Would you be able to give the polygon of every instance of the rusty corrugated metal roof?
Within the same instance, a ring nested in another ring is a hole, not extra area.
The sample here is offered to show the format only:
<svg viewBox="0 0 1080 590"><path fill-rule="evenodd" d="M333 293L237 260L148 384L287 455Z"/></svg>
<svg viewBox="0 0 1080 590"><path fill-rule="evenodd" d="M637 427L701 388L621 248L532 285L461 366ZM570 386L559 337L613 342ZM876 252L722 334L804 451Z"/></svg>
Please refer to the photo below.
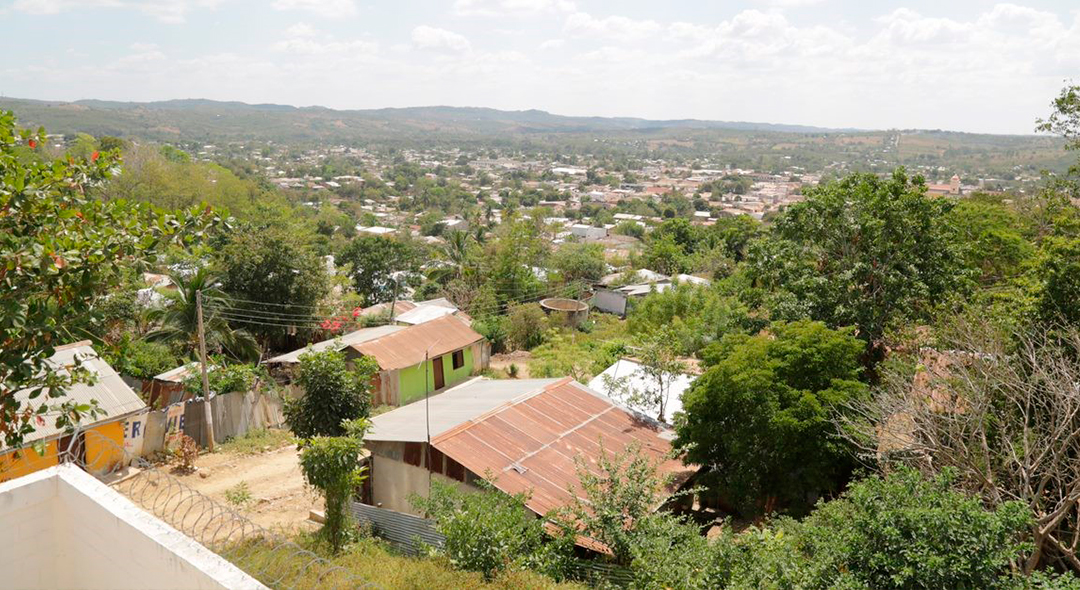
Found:
<svg viewBox="0 0 1080 590"><path fill-rule="evenodd" d="M435 357L463 348L483 339L481 335L473 330L462 320L453 316L445 316L417 325L408 327L389 335L351 346L359 353L374 357L382 370L395 370L419 364L428 356Z"/></svg>
<svg viewBox="0 0 1080 590"><path fill-rule="evenodd" d="M480 476L495 475L494 486L507 493L532 492L527 505L533 512L542 515L573 502L572 490L580 488L575 457L581 456L590 468L596 468L602 446L607 453L620 453L632 442L638 442L644 455L657 462L659 475L673 477L672 489L684 483L697 469L670 458L672 431L655 421L617 405L609 399L568 378L546 386L534 395L516 400L435 437L431 442L434 447Z"/></svg>

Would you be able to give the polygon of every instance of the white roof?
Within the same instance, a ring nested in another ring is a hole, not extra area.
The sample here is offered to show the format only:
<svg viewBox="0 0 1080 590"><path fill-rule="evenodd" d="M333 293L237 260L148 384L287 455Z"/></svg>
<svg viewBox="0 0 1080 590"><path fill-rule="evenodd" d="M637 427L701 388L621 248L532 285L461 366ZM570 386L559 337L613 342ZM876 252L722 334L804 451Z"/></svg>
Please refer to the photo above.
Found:
<svg viewBox="0 0 1080 590"><path fill-rule="evenodd" d="M398 322L413 325L424 323L444 316L456 313L455 309L439 305L431 304L424 304L398 315L393 319Z"/></svg>
<svg viewBox="0 0 1080 590"><path fill-rule="evenodd" d="M494 379L476 378L431 397L426 404L421 400L372 418L373 426L364 439L369 441L422 442L427 441L428 433L425 418L430 417L430 436L434 437L452 428L489 412L521 396L529 395L561 379Z"/></svg>
<svg viewBox="0 0 1080 590"><path fill-rule="evenodd" d="M647 407L630 404L625 400L614 397L606 384L605 375L612 379L628 378L627 387L640 391L655 387L655 382L645 377L640 364L628 359L620 359L590 381L588 387L609 397L613 397L616 401L650 417L656 418L659 409L657 406ZM665 414L665 422L672 423L675 414L682 411L682 395L688 389L695 379L694 375L680 374L671 381Z"/></svg>
<svg viewBox="0 0 1080 590"><path fill-rule="evenodd" d="M23 406L37 408L43 403L54 404L70 401L80 404L86 404L96 400L101 413L91 421L87 421L83 425L103 423L138 411L148 407L140 397L119 375L110 365L100 358L89 343L81 342L60 347L47 362L57 373L68 374L68 369L79 364L95 376L93 384L77 383L68 388L61 398L48 398L46 392L34 399L30 399L31 390L27 389L16 392L15 397ZM45 425L35 425L35 430L24 438L29 443L62 433L64 429L55 427L56 416L52 411L45 415Z"/></svg>
<svg viewBox="0 0 1080 590"><path fill-rule="evenodd" d="M687 274L676 274L673 278L678 281L682 283L690 283L700 285L710 285L711 281L708 279Z"/></svg>
<svg viewBox="0 0 1080 590"><path fill-rule="evenodd" d="M353 345L359 344L385 336L404 329L405 326L388 325L362 329L338 337L313 344L303 348L268 359L264 363L299 363L299 357L310 350L320 352L328 349L341 350Z"/></svg>

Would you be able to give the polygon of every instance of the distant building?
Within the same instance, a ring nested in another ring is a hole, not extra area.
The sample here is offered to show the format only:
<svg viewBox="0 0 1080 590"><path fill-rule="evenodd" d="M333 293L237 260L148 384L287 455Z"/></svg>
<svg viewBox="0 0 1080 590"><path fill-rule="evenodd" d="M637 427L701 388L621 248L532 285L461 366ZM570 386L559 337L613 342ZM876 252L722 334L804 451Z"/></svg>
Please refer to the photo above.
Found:
<svg viewBox="0 0 1080 590"><path fill-rule="evenodd" d="M948 184L927 184L927 194L939 196L950 195L958 195L962 194L961 181L960 177L954 173Z"/></svg>

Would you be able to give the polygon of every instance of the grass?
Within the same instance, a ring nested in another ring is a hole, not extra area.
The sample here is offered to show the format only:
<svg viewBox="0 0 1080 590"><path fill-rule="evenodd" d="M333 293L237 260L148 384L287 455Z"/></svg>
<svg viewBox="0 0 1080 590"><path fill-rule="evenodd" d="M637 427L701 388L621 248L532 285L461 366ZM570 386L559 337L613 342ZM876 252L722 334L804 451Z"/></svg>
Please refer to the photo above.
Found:
<svg viewBox="0 0 1080 590"><path fill-rule="evenodd" d="M325 544L319 542L316 535L302 532L292 539L300 546L327 558L331 566L313 567L309 555L300 554L257 540L249 540L224 548L220 553L235 564L272 588L287 587L302 589L349 587L358 583L371 583L385 589L424 590L435 588L463 588L487 590L585 590L585 586L568 583L557 583L543 576L529 572L510 572L486 582L481 574L454 569L447 559L440 557L412 557L399 554L382 541L366 537L347 547L337 556L328 556L325 552Z"/></svg>
<svg viewBox="0 0 1080 590"><path fill-rule="evenodd" d="M242 509L247 507L253 499L246 481L242 481L235 486L226 490L224 494L226 501L232 505Z"/></svg>
<svg viewBox="0 0 1080 590"><path fill-rule="evenodd" d="M246 435L228 440L218 446L215 450L243 455L253 455L278 449L284 446L296 443L293 436L288 430L274 429L257 429L248 432Z"/></svg>

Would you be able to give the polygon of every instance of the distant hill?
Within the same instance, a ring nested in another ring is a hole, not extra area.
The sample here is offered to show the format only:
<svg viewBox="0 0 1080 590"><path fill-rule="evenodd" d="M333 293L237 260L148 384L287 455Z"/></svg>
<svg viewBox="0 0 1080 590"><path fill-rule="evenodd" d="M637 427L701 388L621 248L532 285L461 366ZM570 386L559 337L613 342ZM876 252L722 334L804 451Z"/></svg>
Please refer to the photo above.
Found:
<svg viewBox="0 0 1080 590"><path fill-rule="evenodd" d="M394 133L434 133L476 135L574 133L599 133L674 129L695 130L728 130L797 133L830 133L854 130L765 123L694 120L657 120L623 117L576 117L557 115L540 110L506 111L488 108L439 106L356 110L335 110L322 107L299 107L271 104L253 104L196 99L185 99L143 103L94 100L61 102L8 98L0 98L0 108L14 110L24 124L43 125L51 132L64 133L82 132L165 139L192 139L205 136L260 139L343 139L354 135L378 137Z"/></svg>

